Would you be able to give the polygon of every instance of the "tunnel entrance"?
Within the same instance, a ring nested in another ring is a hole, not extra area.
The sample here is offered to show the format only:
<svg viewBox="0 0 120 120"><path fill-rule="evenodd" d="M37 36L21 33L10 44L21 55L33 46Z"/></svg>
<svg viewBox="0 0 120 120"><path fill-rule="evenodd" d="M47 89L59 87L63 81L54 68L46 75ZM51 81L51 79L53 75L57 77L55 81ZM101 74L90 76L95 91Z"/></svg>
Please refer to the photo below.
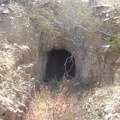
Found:
<svg viewBox="0 0 120 120"><path fill-rule="evenodd" d="M74 77L75 75L75 62L74 58L71 54L71 53L65 50L57 50L53 49L53 50L48 52L48 59L46 67L46 76L45 81L49 81L53 79L61 80L63 76L64 76L69 79Z"/></svg>

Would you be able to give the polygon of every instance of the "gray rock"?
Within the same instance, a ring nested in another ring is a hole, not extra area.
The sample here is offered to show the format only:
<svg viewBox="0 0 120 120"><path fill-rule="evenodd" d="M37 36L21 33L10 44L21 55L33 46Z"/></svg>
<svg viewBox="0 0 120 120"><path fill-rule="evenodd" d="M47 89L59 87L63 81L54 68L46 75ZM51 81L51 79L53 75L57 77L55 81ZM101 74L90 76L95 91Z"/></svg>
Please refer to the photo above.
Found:
<svg viewBox="0 0 120 120"><path fill-rule="evenodd" d="M3 9L2 13L3 12L5 14L9 14L10 12L11 11L7 8L8 9Z"/></svg>
<svg viewBox="0 0 120 120"><path fill-rule="evenodd" d="M10 1L11 0L0 0L0 4L8 4Z"/></svg>
<svg viewBox="0 0 120 120"><path fill-rule="evenodd" d="M5 116L0 116L0 120L10 120Z"/></svg>

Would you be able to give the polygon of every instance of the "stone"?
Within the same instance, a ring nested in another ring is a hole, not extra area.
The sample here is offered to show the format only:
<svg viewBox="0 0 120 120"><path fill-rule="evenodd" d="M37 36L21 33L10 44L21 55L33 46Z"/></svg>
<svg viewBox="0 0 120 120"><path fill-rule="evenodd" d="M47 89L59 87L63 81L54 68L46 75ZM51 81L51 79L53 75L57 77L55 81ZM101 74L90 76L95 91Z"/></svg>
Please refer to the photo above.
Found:
<svg viewBox="0 0 120 120"><path fill-rule="evenodd" d="M10 1L11 0L0 0L0 4L8 4Z"/></svg>
<svg viewBox="0 0 120 120"><path fill-rule="evenodd" d="M1 120L10 120L5 116L1 116L0 119Z"/></svg>
<svg viewBox="0 0 120 120"><path fill-rule="evenodd" d="M3 12L5 14L9 14L10 12L11 11L7 8L8 9L3 9L2 13Z"/></svg>
<svg viewBox="0 0 120 120"><path fill-rule="evenodd" d="M105 116L105 119L107 120L111 120L113 115L111 114L113 113L109 113L109 114Z"/></svg>
<svg viewBox="0 0 120 120"><path fill-rule="evenodd" d="M105 114L106 113L110 112L113 108L110 106L106 106L104 110Z"/></svg>

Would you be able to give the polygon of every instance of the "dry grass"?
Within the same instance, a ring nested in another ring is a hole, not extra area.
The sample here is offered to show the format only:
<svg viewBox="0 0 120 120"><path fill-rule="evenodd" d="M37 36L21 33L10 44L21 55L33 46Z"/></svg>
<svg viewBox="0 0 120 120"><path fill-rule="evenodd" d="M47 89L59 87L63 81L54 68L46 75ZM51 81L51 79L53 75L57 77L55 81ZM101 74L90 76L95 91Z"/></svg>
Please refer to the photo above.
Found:
<svg viewBox="0 0 120 120"><path fill-rule="evenodd" d="M74 89L76 89L75 83L77 82L75 81L71 81L63 80L62 83L59 83L59 89L55 90L57 91L50 92L50 91L49 87L44 86L46 85L41 86L40 92L35 93L33 100L30 102L30 106L28 112L26 116L26 120L102 120L107 119L107 118L111 113L111 118L109 119L114 119L112 118L116 117L115 120L119 120L120 110L120 106L119 108L120 103L119 99L120 95L120 86L118 85L105 86L100 88L94 88L88 89L86 92L85 89L79 101L78 92ZM83 89L79 89L79 92L83 91L81 90ZM106 113L106 109L108 109L108 110ZM109 107L110 105L110 109Z"/></svg>
<svg viewBox="0 0 120 120"><path fill-rule="evenodd" d="M117 7L120 7L120 1L118 0L102 0L98 1L96 0L98 4L103 5L105 5L113 8L115 7L119 8Z"/></svg>
<svg viewBox="0 0 120 120"><path fill-rule="evenodd" d="M32 101L30 105L29 110L27 114L26 120L85 120L83 116L84 116L84 113L83 113L81 101L77 99L77 97L74 93L69 90L73 89L71 87L71 83L67 82L66 81L66 85L64 81L64 86L62 83L60 86L59 90L52 92L48 91L50 90L44 86L41 86L41 91L39 93L35 93L34 99Z"/></svg>

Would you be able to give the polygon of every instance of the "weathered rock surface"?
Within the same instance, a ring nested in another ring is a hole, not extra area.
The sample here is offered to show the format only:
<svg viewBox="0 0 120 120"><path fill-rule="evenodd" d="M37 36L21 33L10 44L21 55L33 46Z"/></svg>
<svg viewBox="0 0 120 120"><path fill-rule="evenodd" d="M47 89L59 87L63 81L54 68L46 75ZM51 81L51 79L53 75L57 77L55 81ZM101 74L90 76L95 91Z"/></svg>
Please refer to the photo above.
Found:
<svg viewBox="0 0 120 120"><path fill-rule="evenodd" d="M89 119L90 120L118 120L120 119L120 106L119 108L120 104L120 89L119 85L112 85L114 86L105 87L97 89L97 87L95 91L92 95L88 95L88 97L84 102L84 110L86 111L85 115L87 120Z"/></svg>
<svg viewBox="0 0 120 120"><path fill-rule="evenodd" d="M0 6L1 11L0 13L1 17L0 28L0 119L3 120L21 120L25 119L25 115L28 105L28 103L31 98L35 83L33 76L34 66L35 61L33 61L34 55L34 49L35 51L34 44L35 46L33 31L32 27L30 24L30 22L22 8L17 3L15 4L9 4L7 8L5 10L4 6ZM6 12L9 8L10 12Z"/></svg>
<svg viewBox="0 0 120 120"><path fill-rule="evenodd" d="M6 45L2 47L3 51L0 51L0 64L1 62L0 69L0 107L0 116L4 116L10 119L11 120L16 120L14 119L20 120L24 118L25 116L26 109L28 104L28 100L31 99L32 92L34 88L34 82L36 82L32 80L35 80L30 76L33 74L30 74L33 68L33 64L27 65L27 66L20 62L25 59L19 59L20 54L22 58L25 54L26 50L19 50L15 45L11 45L5 44ZM23 67L24 69L21 68Z"/></svg>

